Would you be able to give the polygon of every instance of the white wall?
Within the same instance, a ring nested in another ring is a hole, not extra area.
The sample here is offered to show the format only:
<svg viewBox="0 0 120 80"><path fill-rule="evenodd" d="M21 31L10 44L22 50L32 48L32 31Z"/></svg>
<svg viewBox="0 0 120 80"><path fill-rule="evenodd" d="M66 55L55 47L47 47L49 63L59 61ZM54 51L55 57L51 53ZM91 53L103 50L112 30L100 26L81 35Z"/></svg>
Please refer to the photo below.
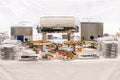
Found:
<svg viewBox="0 0 120 80"><path fill-rule="evenodd" d="M105 24L105 28L104 32L113 33L114 33L119 26L120 24L120 8L119 10L120 4L120 0L13 0L15 1L9 0L0 0L0 28L1 26L0 32L7 31L8 31L10 26L19 22L24 21L30 22L36 24L40 24L40 17L43 16L67 16L75 16L75 17L80 19L87 18L95 18L99 19ZM109 26L110 26L109 30L107 30ZM114 24L116 25L113 25ZM117 28L114 28L115 27Z"/></svg>

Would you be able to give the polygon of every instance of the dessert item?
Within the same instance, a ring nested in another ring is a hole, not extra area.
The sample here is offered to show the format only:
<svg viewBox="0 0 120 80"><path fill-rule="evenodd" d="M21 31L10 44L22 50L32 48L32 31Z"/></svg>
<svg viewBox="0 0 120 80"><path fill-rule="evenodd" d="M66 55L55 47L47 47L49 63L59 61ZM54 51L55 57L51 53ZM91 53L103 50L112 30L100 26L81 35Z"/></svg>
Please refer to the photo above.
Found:
<svg viewBox="0 0 120 80"><path fill-rule="evenodd" d="M54 58L53 57L51 54L44 54L46 55L42 55L42 59L46 60L50 60Z"/></svg>
<svg viewBox="0 0 120 80"><path fill-rule="evenodd" d="M50 44L46 47L51 48L56 48L56 45L54 44Z"/></svg>
<svg viewBox="0 0 120 80"><path fill-rule="evenodd" d="M83 52L82 51L82 47L78 47L77 49L77 53Z"/></svg>
<svg viewBox="0 0 120 80"><path fill-rule="evenodd" d="M62 47L64 45L62 44L57 44L58 47Z"/></svg>
<svg viewBox="0 0 120 80"><path fill-rule="evenodd" d="M49 43L48 48L52 48L61 47L63 46L63 44L57 43L52 43L54 44L50 44Z"/></svg>
<svg viewBox="0 0 120 80"><path fill-rule="evenodd" d="M48 52L52 53L56 53L57 50L53 49L49 49L51 50L48 50Z"/></svg>
<svg viewBox="0 0 120 80"><path fill-rule="evenodd" d="M78 55L72 51L68 51L61 50L57 51L57 56L59 59L66 60L77 59L78 57Z"/></svg>
<svg viewBox="0 0 120 80"><path fill-rule="evenodd" d="M64 44L73 45L81 45L83 43L79 40L71 40L69 41L64 41Z"/></svg>

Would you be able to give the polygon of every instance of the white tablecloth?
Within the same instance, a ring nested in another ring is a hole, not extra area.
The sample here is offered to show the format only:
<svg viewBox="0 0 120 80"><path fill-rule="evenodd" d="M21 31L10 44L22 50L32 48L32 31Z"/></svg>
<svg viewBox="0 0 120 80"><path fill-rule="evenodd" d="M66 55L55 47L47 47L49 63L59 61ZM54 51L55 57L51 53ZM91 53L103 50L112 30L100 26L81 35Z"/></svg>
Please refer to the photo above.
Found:
<svg viewBox="0 0 120 80"><path fill-rule="evenodd" d="M120 80L120 60L118 59L94 59L90 60L79 60L67 61L57 60L45 61L41 60L37 61L15 61L9 60L11 61L6 61L0 60L0 80Z"/></svg>

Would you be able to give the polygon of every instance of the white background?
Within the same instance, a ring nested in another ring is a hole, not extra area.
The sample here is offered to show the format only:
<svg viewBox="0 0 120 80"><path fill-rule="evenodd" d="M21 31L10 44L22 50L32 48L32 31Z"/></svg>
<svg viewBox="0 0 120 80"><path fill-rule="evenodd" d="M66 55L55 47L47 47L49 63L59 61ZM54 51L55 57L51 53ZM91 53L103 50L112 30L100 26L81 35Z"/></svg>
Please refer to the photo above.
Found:
<svg viewBox="0 0 120 80"><path fill-rule="evenodd" d="M75 16L77 20L82 21L86 20L91 21L99 21L104 23L104 32L107 33L113 34L117 31L119 31L120 23L120 0L0 0L0 32L7 31L8 31L11 26L11 25L16 24L20 22L28 22L37 25L41 24L40 23L40 17L43 16Z"/></svg>

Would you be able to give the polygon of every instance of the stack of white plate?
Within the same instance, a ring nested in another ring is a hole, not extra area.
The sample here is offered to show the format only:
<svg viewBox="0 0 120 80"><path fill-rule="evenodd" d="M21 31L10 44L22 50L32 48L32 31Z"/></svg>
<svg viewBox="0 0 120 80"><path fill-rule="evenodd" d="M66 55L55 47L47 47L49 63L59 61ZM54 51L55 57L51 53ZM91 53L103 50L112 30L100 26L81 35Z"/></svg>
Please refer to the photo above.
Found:
<svg viewBox="0 0 120 80"><path fill-rule="evenodd" d="M109 58L115 58L117 56L118 50L118 43L114 41L104 41L102 44L102 52L104 57Z"/></svg>
<svg viewBox="0 0 120 80"><path fill-rule="evenodd" d="M14 51L14 48L4 47L5 48L1 49L1 59L8 60L14 60L16 57L15 53L16 55L16 51Z"/></svg>

